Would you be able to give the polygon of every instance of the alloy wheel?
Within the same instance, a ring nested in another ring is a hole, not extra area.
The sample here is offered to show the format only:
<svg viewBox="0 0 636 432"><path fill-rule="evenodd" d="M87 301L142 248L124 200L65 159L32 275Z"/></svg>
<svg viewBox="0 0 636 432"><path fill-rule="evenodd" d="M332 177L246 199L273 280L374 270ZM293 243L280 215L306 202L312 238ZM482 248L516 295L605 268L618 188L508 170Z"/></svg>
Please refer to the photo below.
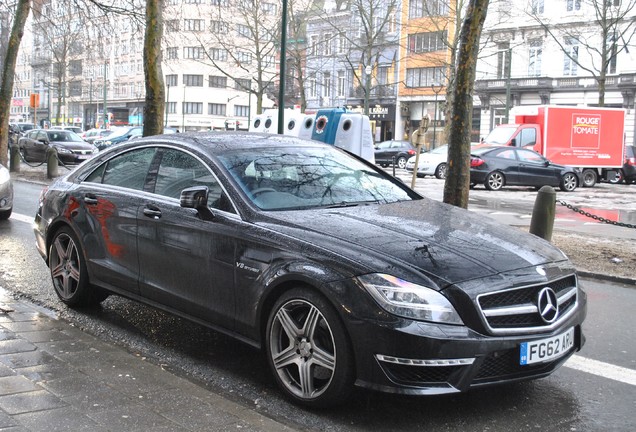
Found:
<svg viewBox="0 0 636 432"><path fill-rule="evenodd" d="M496 171L489 174L488 175L485 182L485 187L490 190L497 191L501 189L505 185L505 180L503 174L497 171Z"/></svg>
<svg viewBox="0 0 636 432"><path fill-rule="evenodd" d="M72 301L77 292L80 287L81 277L81 265L77 247L73 239L66 233L62 231L54 240L52 245L49 265L54 287L59 297L66 302Z"/></svg>

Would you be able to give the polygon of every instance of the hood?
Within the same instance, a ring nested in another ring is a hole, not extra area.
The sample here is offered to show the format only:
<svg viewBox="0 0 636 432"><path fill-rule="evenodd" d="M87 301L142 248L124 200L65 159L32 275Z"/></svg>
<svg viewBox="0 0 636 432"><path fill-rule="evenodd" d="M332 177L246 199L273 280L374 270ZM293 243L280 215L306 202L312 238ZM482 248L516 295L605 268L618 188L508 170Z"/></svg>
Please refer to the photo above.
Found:
<svg viewBox="0 0 636 432"><path fill-rule="evenodd" d="M487 217L453 206L427 199L399 203L319 210L269 213L272 218L267 222L275 224L271 229L303 240L321 248L350 259L358 263L360 272L382 272L417 283L422 276L434 279L441 287L445 285L567 259L563 253L548 242L518 228L502 225Z"/></svg>

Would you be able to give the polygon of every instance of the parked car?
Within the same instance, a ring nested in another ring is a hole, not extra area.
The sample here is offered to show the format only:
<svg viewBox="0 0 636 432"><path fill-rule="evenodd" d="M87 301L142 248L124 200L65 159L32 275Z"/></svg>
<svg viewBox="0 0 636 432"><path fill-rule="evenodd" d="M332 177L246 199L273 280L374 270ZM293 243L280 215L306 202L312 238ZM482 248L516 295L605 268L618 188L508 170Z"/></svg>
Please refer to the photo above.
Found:
<svg viewBox="0 0 636 432"><path fill-rule="evenodd" d="M580 169L571 167L554 164L537 152L527 149L523 149L506 146L485 146L471 150L470 173L470 180L471 186L483 183L488 190L499 190L505 186L532 186L539 188L545 185L557 187L564 191L570 192L576 189L582 182Z"/></svg>
<svg viewBox="0 0 636 432"><path fill-rule="evenodd" d="M117 129L111 134L103 138L95 139L93 142L100 151L112 146L132 139L136 139L141 137L143 133L143 126L136 126L132 127L122 127ZM172 128L164 128L164 134L176 133L176 130Z"/></svg>
<svg viewBox="0 0 636 432"><path fill-rule="evenodd" d="M4 220L8 219L11 215L13 207L13 188L11 180L9 170L5 166L0 164L0 220Z"/></svg>
<svg viewBox="0 0 636 432"><path fill-rule="evenodd" d="M35 127L33 123L21 122L17 122L15 123L11 123L10 126L11 126L21 134L23 134L28 131L35 128Z"/></svg>
<svg viewBox="0 0 636 432"><path fill-rule="evenodd" d="M448 150L448 145L443 145L420 154L418 162L418 169L417 176L422 177L426 175L433 175L439 179L445 179L446 177ZM405 167L408 172L413 172L415 165L416 155L410 157Z"/></svg>
<svg viewBox="0 0 636 432"><path fill-rule="evenodd" d="M585 343L581 325L586 314L586 294L580 289L574 267L562 252L545 240L462 209L424 198L378 167L336 147L289 136L225 132L149 136L105 150L69 174L57 179L41 197L34 225L37 248L50 269L53 289L61 301L73 307L98 303L114 292L215 328L264 351L275 380L291 401L308 406L324 406L345 401L353 384L370 389L413 395L446 394L494 384L544 377L554 371Z"/></svg>
<svg viewBox="0 0 636 432"><path fill-rule="evenodd" d="M628 145L629 146L625 146L625 158L623 166L619 171L614 179L609 182L615 184L624 182L627 184L636 183L636 147Z"/></svg>
<svg viewBox="0 0 636 432"><path fill-rule="evenodd" d="M30 162L44 162L46 159L46 152L49 147L54 147L57 151L59 161L65 164L78 164L90 158L98 152L96 147L84 141L75 133L71 131L55 129L33 129L18 140L19 149L25 161Z"/></svg>
<svg viewBox="0 0 636 432"><path fill-rule="evenodd" d="M113 133L115 131L112 129L102 129L94 128L86 131L80 134L80 137L87 142L92 143L97 139L102 139Z"/></svg>
<svg viewBox="0 0 636 432"><path fill-rule="evenodd" d="M389 141L385 141L380 143L375 146L375 162L383 167L386 167L395 163L396 166L403 169L406 167L407 160L416 153L416 147L407 141L391 140Z"/></svg>
<svg viewBox="0 0 636 432"><path fill-rule="evenodd" d="M82 128L77 126L72 126L63 125L59 126L54 126L49 129L58 130L66 130L71 131L79 135L80 134L82 133Z"/></svg>

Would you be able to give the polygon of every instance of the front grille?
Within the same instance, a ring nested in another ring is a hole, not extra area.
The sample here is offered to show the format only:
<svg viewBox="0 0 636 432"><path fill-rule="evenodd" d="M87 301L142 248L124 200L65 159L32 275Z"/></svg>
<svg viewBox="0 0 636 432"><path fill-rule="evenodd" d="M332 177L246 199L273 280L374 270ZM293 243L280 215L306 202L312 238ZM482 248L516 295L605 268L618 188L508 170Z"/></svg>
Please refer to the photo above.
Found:
<svg viewBox="0 0 636 432"><path fill-rule="evenodd" d="M490 331L494 334L512 334L525 333L529 330L534 331L545 331L555 327L573 313L577 305L577 296L578 292L575 275L564 278L539 284L521 287L478 296L478 303L480 311ZM559 312L557 319L553 322L546 322L542 317L537 306L539 294L546 287L551 288L556 294Z"/></svg>
<svg viewBox="0 0 636 432"><path fill-rule="evenodd" d="M485 358L481 365L478 374L474 377L475 383L482 383L507 379L530 377L543 374L552 371L562 359L558 359L548 362L529 365L520 365L518 348L505 351L494 353Z"/></svg>

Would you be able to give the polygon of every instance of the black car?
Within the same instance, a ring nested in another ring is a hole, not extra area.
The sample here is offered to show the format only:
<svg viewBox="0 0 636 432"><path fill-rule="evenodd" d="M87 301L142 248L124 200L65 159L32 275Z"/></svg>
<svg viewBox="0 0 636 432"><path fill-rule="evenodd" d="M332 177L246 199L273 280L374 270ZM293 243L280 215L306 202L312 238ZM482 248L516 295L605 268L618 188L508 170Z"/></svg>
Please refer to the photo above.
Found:
<svg viewBox="0 0 636 432"><path fill-rule="evenodd" d="M76 133L67 130L53 129L34 129L29 131L22 137L18 141L19 149L25 161L30 162L44 162L46 159L46 150L51 147L56 148L59 161L65 164L78 164L90 158L98 152L95 146L84 141Z"/></svg>
<svg viewBox="0 0 636 432"><path fill-rule="evenodd" d="M611 183L620 183L624 182L627 184L636 183L636 146L625 146L625 158L623 166L618 172L615 178L609 181Z"/></svg>
<svg viewBox="0 0 636 432"><path fill-rule="evenodd" d="M487 190L499 190L505 186L531 186L539 188L545 185L549 186L558 187L563 191L571 192L577 188L582 182L580 171L573 167L558 165L553 163L535 151L506 146L484 146L471 150L470 173L470 180L471 186L478 184L484 184Z"/></svg>
<svg viewBox="0 0 636 432"><path fill-rule="evenodd" d="M402 169L406 167L407 162L410 157L416 154L416 147L407 141L391 140L387 141L381 142L375 146L375 162L381 166L386 167L395 163L396 166Z"/></svg>
<svg viewBox="0 0 636 432"><path fill-rule="evenodd" d="M332 146L288 136L226 132L163 135L143 138L108 149L52 184L42 196L35 219L36 245L49 267L54 289L61 301L73 307L98 303L113 292L212 327L264 350L274 376L283 392L295 402L314 407L343 402L354 384L369 389L413 395L445 394L487 385L544 377L553 372L585 344L581 326L586 314L586 294L580 288L575 269L564 254L548 242L520 230L496 223L463 209L424 198L376 166Z"/></svg>

